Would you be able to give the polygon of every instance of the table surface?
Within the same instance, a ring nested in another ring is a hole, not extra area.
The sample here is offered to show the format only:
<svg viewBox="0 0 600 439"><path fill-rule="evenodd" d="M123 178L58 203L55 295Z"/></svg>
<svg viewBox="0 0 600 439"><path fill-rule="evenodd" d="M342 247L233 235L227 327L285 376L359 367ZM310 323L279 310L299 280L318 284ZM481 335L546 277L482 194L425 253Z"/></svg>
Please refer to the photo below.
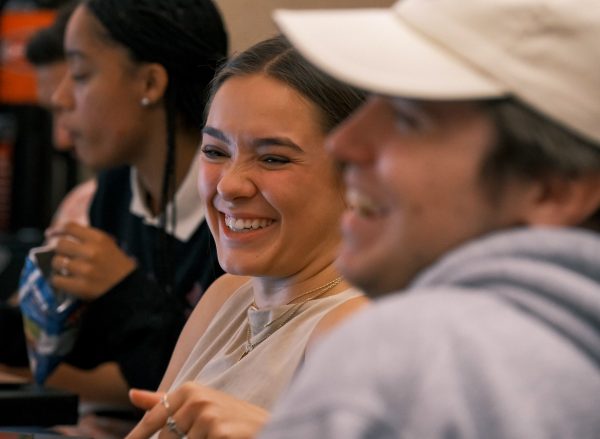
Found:
<svg viewBox="0 0 600 439"><path fill-rule="evenodd" d="M0 427L13 426L32 426L45 427L60 424L76 424L78 417L78 396L70 392L36 386L26 379L6 372L0 372Z"/></svg>
<svg viewBox="0 0 600 439"><path fill-rule="evenodd" d="M5 372L1 371L0 372L0 385L3 384L23 384L28 383L28 380L22 377Z"/></svg>

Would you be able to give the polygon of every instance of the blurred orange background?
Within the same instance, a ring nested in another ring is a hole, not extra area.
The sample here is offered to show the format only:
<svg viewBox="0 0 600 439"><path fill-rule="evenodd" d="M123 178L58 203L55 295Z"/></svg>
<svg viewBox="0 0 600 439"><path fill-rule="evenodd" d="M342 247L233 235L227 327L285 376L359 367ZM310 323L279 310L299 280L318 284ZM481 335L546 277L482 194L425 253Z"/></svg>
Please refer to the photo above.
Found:
<svg viewBox="0 0 600 439"><path fill-rule="evenodd" d="M55 15L55 10L12 11L7 10L0 17L0 104L36 104L36 86L34 74L25 57L25 50L26 44L31 35L39 29L48 26L53 22Z"/></svg>

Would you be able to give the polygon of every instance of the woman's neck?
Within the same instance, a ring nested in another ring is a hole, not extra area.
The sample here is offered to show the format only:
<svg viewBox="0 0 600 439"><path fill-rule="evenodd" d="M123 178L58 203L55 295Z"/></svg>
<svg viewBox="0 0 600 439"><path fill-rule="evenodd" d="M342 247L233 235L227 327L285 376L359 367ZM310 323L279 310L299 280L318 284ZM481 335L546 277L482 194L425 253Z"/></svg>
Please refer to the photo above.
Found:
<svg viewBox="0 0 600 439"><path fill-rule="evenodd" d="M164 172L166 160L166 141L160 142L158 138L153 145L147 145L147 152L144 156L138 163L134 164L138 174L139 183L146 195L145 203L150 211L156 216L160 213ZM199 144L200 136L197 132L192 133L179 128L175 139L176 147L174 173L175 171L175 191L178 189L188 173Z"/></svg>
<svg viewBox="0 0 600 439"><path fill-rule="evenodd" d="M258 308L270 308L292 303L298 303L316 297L323 297L339 293L349 288L349 285L341 278L339 273L335 268L332 262L322 269L311 273L304 272L288 277L283 278L263 277L253 277L254 297L254 302Z"/></svg>

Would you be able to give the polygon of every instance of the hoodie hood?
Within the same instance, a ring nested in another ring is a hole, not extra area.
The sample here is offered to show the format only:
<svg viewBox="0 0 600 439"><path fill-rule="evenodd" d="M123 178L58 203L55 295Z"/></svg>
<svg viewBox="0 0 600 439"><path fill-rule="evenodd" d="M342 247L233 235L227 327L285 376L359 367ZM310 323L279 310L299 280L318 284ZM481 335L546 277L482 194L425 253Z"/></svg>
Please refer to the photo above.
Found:
<svg viewBox="0 0 600 439"><path fill-rule="evenodd" d="M600 365L600 234L580 229L550 228L524 228L496 233L463 246L445 256L437 263L417 277L410 287L410 292L426 291L439 286L453 286L479 293L483 291L498 295L536 318L569 339L590 357L596 364Z"/></svg>

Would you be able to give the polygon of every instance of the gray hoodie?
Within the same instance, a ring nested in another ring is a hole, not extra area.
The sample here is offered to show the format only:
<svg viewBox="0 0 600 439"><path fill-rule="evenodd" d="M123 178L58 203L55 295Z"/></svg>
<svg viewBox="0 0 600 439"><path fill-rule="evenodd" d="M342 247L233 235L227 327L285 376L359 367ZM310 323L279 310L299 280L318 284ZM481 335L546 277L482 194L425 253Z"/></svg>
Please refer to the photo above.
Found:
<svg viewBox="0 0 600 439"><path fill-rule="evenodd" d="M466 245L450 253L416 279L408 290L381 300L343 325L319 345L276 410L261 439L306 438L348 439L361 438L474 438L499 439L600 438L600 235L580 230L549 229L523 229L498 233Z"/></svg>

